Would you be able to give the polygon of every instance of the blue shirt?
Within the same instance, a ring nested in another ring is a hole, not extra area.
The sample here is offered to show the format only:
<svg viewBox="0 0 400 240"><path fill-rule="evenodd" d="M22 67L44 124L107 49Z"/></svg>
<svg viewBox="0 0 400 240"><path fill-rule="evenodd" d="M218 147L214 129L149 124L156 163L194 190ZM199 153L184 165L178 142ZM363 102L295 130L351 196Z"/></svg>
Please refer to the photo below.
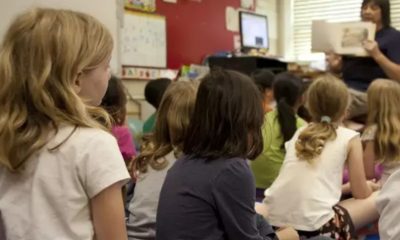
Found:
<svg viewBox="0 0 400 240"><path fill-rule="evenodd" d="M387 76L381 68L375 61L372 57L361 57L343 56L343 78L347 85L351 88L361 91L366 91L370 83L374 80L378 78L388 78ZM400 32L395 29L391 27L387 27L382 29L376 33L376 37L375 38L382 53L390 60L395 63L400 64Z"/></svg>
<svg viewBox="0 0 400 240"><path fill-rule="evenodd" d="M156 240L232 240L236 239L245 240L271 240L276 238L272 227L265 222L261 225L258 220L254 209L255 195L255 188L253 176L245 159L239 158L208 160L199 158L183 157L175 162L168 172L160 196L158 208L156 225L157 231Z"/></svg>

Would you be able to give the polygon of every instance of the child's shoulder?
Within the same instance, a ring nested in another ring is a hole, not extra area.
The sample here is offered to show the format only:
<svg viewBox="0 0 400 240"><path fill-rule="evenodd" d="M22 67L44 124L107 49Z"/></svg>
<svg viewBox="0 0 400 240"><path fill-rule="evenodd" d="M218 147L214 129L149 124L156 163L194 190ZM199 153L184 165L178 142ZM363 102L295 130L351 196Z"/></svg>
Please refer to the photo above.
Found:
<svg viewBox="0 0 400 240"><path fill-rule="evenodd" d="M336 130L337 135L342 138L351 139L354 137L359 136L360 134L360 133L354 130L341 126L339 126Z"/></svg>
<svg viewBox="0 0 400 240"><path fill-rule="evenodd" d="M82 127L68 126L61 126L58 131L54 138L50 141L50 145L52 143L58 144L63 142L66 146L78 146L83 147L96 146L100 147L104 144L108 144L116 142L115 138L109 133L101 129L95 128Z"/></svg>
<svg viewBox="0 0 400 240"><path fill-rule="evenodd" d="M377 126L378 125L375 124L371 125L367 126L367 127L364 131L362 135L362 139L363 141L367 141L374 140L375 138L375 137L377 130Z"/></svg>

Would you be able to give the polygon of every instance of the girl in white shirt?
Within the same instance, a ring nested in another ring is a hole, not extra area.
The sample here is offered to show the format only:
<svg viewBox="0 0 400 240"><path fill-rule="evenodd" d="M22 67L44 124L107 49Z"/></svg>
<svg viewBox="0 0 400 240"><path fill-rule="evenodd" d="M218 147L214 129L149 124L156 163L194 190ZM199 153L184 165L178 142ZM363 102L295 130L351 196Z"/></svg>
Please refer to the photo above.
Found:
<svg viewBox="0 0 400 240"><path fill-rule="evenodd" d="M377 79L371 83L367 91L368 103L368 118L367 127L362 136L362 139L365 145L364 156L365 171L367 178L371 179L376 178L374 169L376 164L378 163L382 164L383 170L380 182L383 185L389 176L394 172L400 168L400 84L391 80L381 79Z"/></svg>
<svg viewBox="0 0 400 240"><path fill-rule="evenodd" d="M266 190L264 202L268 210L268 219L271 224L277 227L292 226L303 236L327 235L335 239L351 239L354 235L354 229L378 217L374 205L374 201L369 198L373 190L367 183L363 167L361 142L358 132L339 126L345 115L348 106L349 96L347 88L343 82L330 75L328 75L316 80L310 86L307 96L307 107L313 120L309 125L298 130L292 139L285 144L286 154L279 176L270 188ZM365 200L350 200L343 204L339 203L342 191L342 181L343 167L347 163L349 167L351 188L353 195L356 199L367 199Z"/></svg>
<svg viewBox="0 0 400 240"><path fill-rule="evenodd" d="M11 240L29 239L34 240L60 239L99 240L123 240L127 239L121 190L122 185L129 176L115 139L106 129L110 124L109 117L105 111L98 107L105 92L110 78L109 63L113 46L112 37L106 28L94 18L84 14L66 10L44 9L38 8L26 12L16 18L7 31L0 49L0 182L0 210L4 222L6 239Z"/></svg>

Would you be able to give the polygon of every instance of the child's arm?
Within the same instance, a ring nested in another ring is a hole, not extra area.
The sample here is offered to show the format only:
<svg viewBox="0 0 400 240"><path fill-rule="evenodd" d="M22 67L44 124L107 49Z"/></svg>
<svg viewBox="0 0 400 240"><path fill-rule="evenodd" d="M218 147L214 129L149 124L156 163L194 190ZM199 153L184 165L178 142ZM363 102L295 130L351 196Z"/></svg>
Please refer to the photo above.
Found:
<svg viewBox="0 0 400 240"><path fill-rule="evenodd" d="M374 150L374 145L373 141L368 141L365 143L364 156L364 166L365 172L367 179L371 179L375 178L375 162L376 158Z"/></svg>
<svg viewBox="0 0 400 240"><path fill-rule="evenodd" d="M120 240L127 240L127 234L126 229L123 203L121 191L121 183L115 183L102 191L90 200L92 215L96 238L98 240L107 240L111 239Z"/></svg>
<svg viewBox="0 0 400 240"><path fill-rule="evenodd" d="M350 183L348 182L344 184L342 184L342 194L350 194L351 192L351 190Z"/></svg>
<svg viewBox="0 0 400 240"><path fill-rule="evenodd" d="M347 158L349 170L350 184L353 197L357 199L363 199L368 197L372 192L371 188L367 184L364 168L362 153L362 147L360 138L357 136L350 140L349 144L348 159Z"/></svg>

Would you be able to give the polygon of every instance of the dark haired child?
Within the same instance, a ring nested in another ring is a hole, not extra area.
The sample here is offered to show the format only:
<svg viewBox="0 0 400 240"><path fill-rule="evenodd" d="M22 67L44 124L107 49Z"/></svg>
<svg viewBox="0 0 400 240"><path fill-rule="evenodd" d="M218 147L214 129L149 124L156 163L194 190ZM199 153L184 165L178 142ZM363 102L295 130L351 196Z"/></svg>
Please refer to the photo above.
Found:
<svg viewBox="0 0 400 240"><path fill-rule="evenodd" d="M144 93L146 101L152 105L156 110L156 112L151 115L144 123L143 128L143 133L145 134L153 132L155 125L157 110L160 104L165 91L171 82L171 80L167 78L160 78L148 82L145 87Z"/></svg>
<svg viewBox="0 0 400 240"><path fill-rule="evenodd" d="M127 99L124 86L122 82L118 77L112 76L109 81L109 84L105 95L102 100L101 105L110 115L112 119L112 133L116 138L122 155L124 159L127 164L136 156L136 151L135 146L131 132L129 128L125 125L126 117L126 107Z"/></svg>
<svg viewBox="0 0 400 240"><path fill-rule="evenodd" d="M265 113L272 111L275 103L273 91L272 87L274 79L274 75L270 70L266 69L258 69L252 73L251 76L262 95L262 102L263 108Z"/></svg>
<svg viewBox="0 0 400 240"><path fill-rule="evenodd" d="M165 240L188 239L194 240L207 239L223 240L230 239L253 240L267 240L276 238L275 231L261 218L257 218L254 208L255 198L255 186L252 174L246 160L256 157L262 150L261 126L264 118L263 110L260 104L261 96L257 88L250 78L235 71L215 70L204 77L199 87L194 110L183 145L184 156L177 160L168 172L160 196L157 215L157 232L156 239ZM288 234L291 229L285 229L278 234Z"/></svg>
<svg viewBox="0 0 400 240"><path fill-rule="evenodd" d="M270 186L277 177L285 155L284 143L291 139L296 130L306 124L305 121L295 114L303 102L303 95L304 87L301 79L290 73L282 73L277 75L276 75L273 87L274 94L277 104L276 109L266 114L264 124L262 128L263 140L263 151L251 164L251 168L255 176L257 191L257 199L261 200L264 196L264 190Z"/></svg>

